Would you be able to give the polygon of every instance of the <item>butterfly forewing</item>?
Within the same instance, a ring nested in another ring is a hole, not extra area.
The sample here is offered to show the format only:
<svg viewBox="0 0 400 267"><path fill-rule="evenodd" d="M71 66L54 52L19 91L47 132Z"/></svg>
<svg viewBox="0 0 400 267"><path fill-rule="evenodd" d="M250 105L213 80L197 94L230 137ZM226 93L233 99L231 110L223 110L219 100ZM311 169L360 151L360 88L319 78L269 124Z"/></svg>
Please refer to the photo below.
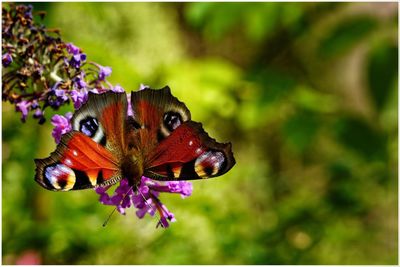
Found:
<svg viewBox="0 0 400 267"><path fill-rule="evenodd" d="M120 154L125 150L125 135L127 116L127 97L125 93L105 92L107 93L99 94L89 93L88 101L77 111L75 113L72 118L72 124L73 130L79 131L90 137L96 142L104 146L108 149Z"/></svg>
<svg viewBox="0 0 400 267"><path fill-rule="evenodd" d="M151 89L146 89L131 93L131 103L134 119L142 129L146 130L142 132L140 138L143 144L154 144L169 136L172 131L182 123L191 119L191 115L185 104L181 102L171 94L169 87L165 87L157 90Z"/></svg>

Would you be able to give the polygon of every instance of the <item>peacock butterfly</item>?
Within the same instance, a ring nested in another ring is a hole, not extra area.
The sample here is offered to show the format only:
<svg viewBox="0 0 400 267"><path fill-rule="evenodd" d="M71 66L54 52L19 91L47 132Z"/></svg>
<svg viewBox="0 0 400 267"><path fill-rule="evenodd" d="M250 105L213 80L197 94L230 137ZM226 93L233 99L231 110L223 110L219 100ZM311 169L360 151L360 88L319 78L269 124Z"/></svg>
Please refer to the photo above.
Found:
<svg viewBox="0 0 400 267"><path fill-rule="evenodd" d="M124 177L128 179L130 186L137 186L140 182L142 175L157 180L188 180L220 176L228 171L234 166L235 162L231 148L231 143L223 144L209 137L202 127L201 123L192 121L190 112L185 105L172 95L168 86L158 90L149 88L131 93L131 107L129 107L126 93L107 92L102 94L89 93L88 100L72 117L72 131L63 135L56 149L47 159L35 159L36 167L36 173L35 180L44 188L55 191L65 191L91 188L115 184ZM128 108L131 108L132 115L128 115Z"/></svg>

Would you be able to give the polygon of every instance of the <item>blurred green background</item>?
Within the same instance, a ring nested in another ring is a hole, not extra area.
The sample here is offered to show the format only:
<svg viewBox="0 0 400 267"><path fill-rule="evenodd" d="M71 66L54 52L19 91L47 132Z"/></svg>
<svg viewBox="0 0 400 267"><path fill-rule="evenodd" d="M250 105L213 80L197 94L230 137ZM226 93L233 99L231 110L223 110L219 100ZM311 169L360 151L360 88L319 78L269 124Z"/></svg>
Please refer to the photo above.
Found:
<svg viewBox="0 0 400 267"><path fill-rule="evenodd" d="M49 121L41 127L31 118L23 125L11 104L2 103L2 248L3 264L13 264L28 256L43 264L397 264L398 260L398 112L398 3L37 3L33 9L47 11L47 16L43 22L47 27L60 29L64 40L82 48L90 60L114 68L110 82L123 86L128 91L137 89L141 83L157 88L169 85L176 96L188 106L194 120L202 122L209 134L220 141L232 141L237 164L230 172L219 178L194 182L193 196L183 200L177 195L165 195L160 198L178 219L169 229L155 229L156 219L149 217L139 221L132 209L127 216L116 215L104 229L102 225L112 208L99 204L97 195L90 190L62 193L46 191L34 182L34 158L45 158L55 149ZM62 114L73 109L72 105L61 109Z"/></svg>

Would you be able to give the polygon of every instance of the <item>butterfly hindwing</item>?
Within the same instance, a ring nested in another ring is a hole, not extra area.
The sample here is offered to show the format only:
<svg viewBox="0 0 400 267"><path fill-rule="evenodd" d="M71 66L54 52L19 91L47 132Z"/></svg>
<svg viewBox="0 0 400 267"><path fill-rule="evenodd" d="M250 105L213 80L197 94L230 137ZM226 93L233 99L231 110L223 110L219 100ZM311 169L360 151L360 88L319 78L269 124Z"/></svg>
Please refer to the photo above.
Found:
<svg viewBox="0 0 400 267"><path fill-rule="evenodd" d="M118 160L110 151L99 145L89 137L80 132L73 131L63 135L55 151L47 159L36 159L36 173L35 180L46 189L57 191L65 191L89 188L111 184L116 182L122 178L119 169Z"/></svg>
<svg viewBox="0 0 400 267"><path fill-rule="evenodd" d="M235 163L230 143L225 144L216 142L214 139L210 138L199 123L191 121L187 121L172 132L167 138L160 142L156 149L152 153L147 160L145 171L145 176L160 180L188 180L215 177L223 174L233 167Z"/></svg>

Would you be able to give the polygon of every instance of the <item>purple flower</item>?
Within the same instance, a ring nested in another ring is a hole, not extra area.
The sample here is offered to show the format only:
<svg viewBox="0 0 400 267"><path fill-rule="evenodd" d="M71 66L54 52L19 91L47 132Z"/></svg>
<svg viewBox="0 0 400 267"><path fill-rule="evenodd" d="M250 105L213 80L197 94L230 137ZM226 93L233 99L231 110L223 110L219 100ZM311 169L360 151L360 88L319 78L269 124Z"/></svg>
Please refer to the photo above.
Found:
<svg viewBox="0 0 400 267"><path fill-rule="evenodd" d="M33 115L33 116L35 119L39 119L39 124L43 124L46 120L44 116L44 112L39 108L37 108Z"/></svg>
<svg viewBox="0 0 400 267"><path fill-rule="evenodd" d="M129 191L132 191L126 179L122 179L124 180L121 180L120 184L115 191L114 195L110 197L107 193L108 188L99 187L95 189L96 193L98 193L100 196L99 200L101 204L107 205L111 205L116 206L117 209L120 213L125 215L125 208L127 208L131 206L131 202L130 201L131 199L129 193L132 193Z"/></svg>
<svg viewBox="0 0 400 267"><path fill-rule="evenodd" d="M185 181L170 181L172 182L167 182L168 185L171 193L180 193L182 198L184 198L189 196L192 194L193 188L192 183Z"/></svg>
<svg viewBox="0 0 400 267"><path fill-rule="evenodd" d="M21 112L22 114L21 120L24 122L25 122L27 116L29 111L30 103L28 101L24 100L16 104L16 110Z"/></svg>
<svg viewBox="0 0 400 267"><path fill-rule="evenodd" d="M68 96L66 95L65 90L60 89L56 89L55 92L55 94L60 102L66 102L68 100Z"/></svg>
<svg viewBox="0 0 400 267"><path fill-rule="evenodd" d="M78 69L80 68L82 63L86 61L86 54L82 53L83 54L76 54L72 56L70 61L69 62L70 65L75 68Z"/></svg>
<svg viewBox="0 0 400 267"><path fill-rule="evenodd" d="M72 127L70 122L72 117L72 114L73 113L69 112L64 115L66 116L58 115L54 115L51 120L51 122L55 127L52 132L52 136L54 137L55 141L58 144L60 142L61 138L62 135L72 130Z"/></svg>
<svg viewBox="0 0 400 267"><path fill-rule="evenodd" d="M24 13L26 19L32 19L32 9L33 9L32 5L28 5L27 7L26 5L26 9L25 14Z"/></svg>
<svg viewBox="0 0 400 267"><path fill-rule="evenodd" d="M75 77L72 81L73 81L73 87L78 89L82 89L87 87L87 84L84 79L85 75L84 72L81 72L79 76Z"/></svg>
<svg viewBox="0 0 400 267"><path fill-rule="evenodd" d="M2 57L2 63L3 67L8 67L12 62L13 61L12 58L11 54L7 53L5 53Z"/></svg>
<svg viewBox="0 0 400 267"><path fill-rule="evenodd" d="M172 222L176 222L176 220L173 213L170 212L166 207L166 206L160 203L161 209L161 217L156 227L162 226L160 227L165 228L169 227L169 225L168 221Z"/></svg>
<svg viewBox="0 0 400 267"><path fill-rule="evenodd" d="M147 181L147 184L152 190L160 192L179 193L180 193L182 198L184 198L191 195L193 189L192 187L192 183L185 181L169 181L162 184L153 182Z"/></svg>
<svg viewBox="0 0 400 267"><path fill-rule="evenodd" d="M36 109L36 110L33 115L34 118L39 118L43 116L43 113L41 109Z"/></svg>
<svg viewBox="0 0 400 267"><path fill-rule="evenodd" d="M67 43L66 46L66 48L68 52L69 53L73 55L76 55L80 53L81 49L71 43Z"/></svg>
<svg viewBox="0 0 400 267"><path fill-rule="evenodd" d="M57 89L58 89L59 85L63 84L62 83L61 81L57 81L52 87L51 90L53 91Z"/></svg>
<svg viewBox="0 0 400 267"><path fill-rule="evenodd" d="M48 96L48 104L53 107L56 108L60 106L69 100L65 89L59 89L59 87L62 83L62 81L59 81L54 84L49 95Z"/></svg>
<svg viewBox="0 0 400 267"><path fill-rule="evenodd" d="M111 67L105 66L107 67L105 67L98 65L99 69L99 74L98 79L101 81L105 80L105 78L111 75L112 71Z"/></svg>
<svg viewBox="0 0 400 267"><path fill-rule="evenodd" d="M33 100L31 103L31 109L35 109L39 107L38 101L37 100Z"/></svg>
<svg viewBox="0 0 400 267"><path fill-rule="evenodd" d="M87 101L88 97L88 93L86 89L81 89L83 90L74 90L70 91L70 95L72 100L73 101L75 110L79 109L82 105L83 104Z"/></svg>
<svg viewBox="0 0 400 267"><path fill-rule="evenodd" d="M124 87L121 87L118 83L116 86L112 87L111 91L112 90L113 92L122 93L126 91L122 88Z"/></svg>
<svg viewBox="0 0 400 267"><path fill-rule="evenodd" d="M120 85L114 86L106 80L112 71L111 67L101 66L94 62L90 62L95 68L88 67L86 54L78 47L71 43L65 43L62 39L59 32L55 31L56 35L42 25L35 23L32 16L32 8L25 5L10 5L10 7L3 10L3 23L2 32L4 47L2 55L2 61L3 67L12 66L3 76L7 76L7 84L10 88L3 90L3 99L15 105L22 101L32 102L37 100L37 105L44 111L49 107L55 110L71 100L77 110L87 99L87 92L92 91L96 93L101 93L111 90L119 93L124 91ZM23 122L27 116L26 110L34 112L37 107L32 105L28 108L23 107L25 102L21 102L20 107L16 106L17 110L23 112ZM35 117L43 121L38 111Z"/></svg>
<svg viewBox="0 0 400 267"><path fill-rule="evenodd" d="M117 210L122 214L125 214L125 210L133 206L137 209L136 214L138 218L143 218L148 213L153 217L157 211L160 215L160 219L156 226L168 227L170 222L175 222L176 220L173 214L167 208L164 204L162 204L158 197L161 192L172 193L180 193L182 197L189 196L192 191L192 187L191 183L185 181L163 182L155 181L145 177L142 177L140 185L136 189L130 186L127 179L121 179L119 186L114 190L114 195L110 197L107 192L108 188L99 187L94 190L100 195L99 201L103 204L116 206Z"/></svg>

